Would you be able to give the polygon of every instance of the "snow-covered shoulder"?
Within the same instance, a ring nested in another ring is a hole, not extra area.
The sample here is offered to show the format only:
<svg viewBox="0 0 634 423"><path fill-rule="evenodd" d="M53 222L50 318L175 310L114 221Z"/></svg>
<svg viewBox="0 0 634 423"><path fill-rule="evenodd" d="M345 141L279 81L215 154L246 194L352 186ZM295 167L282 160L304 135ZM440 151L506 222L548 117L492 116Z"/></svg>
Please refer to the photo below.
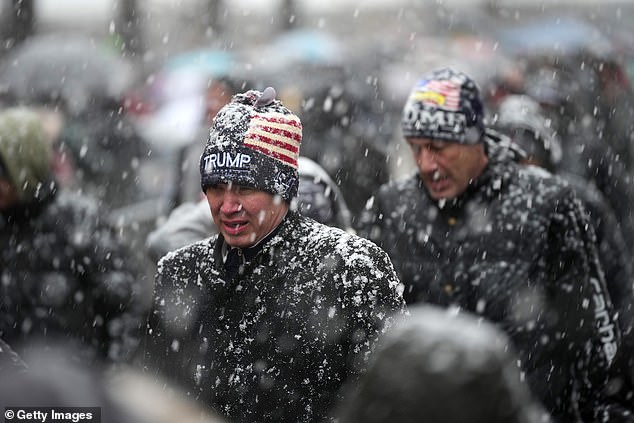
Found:
<svg viewBox="0 0 634 423"><path fill-rule="evenodd" d="M355 274L366 275L361 278L356 278L355 283L365 284L369 282L373 283L377 281L388 282L390 289L395 289L399 283L395 275L393 266L386 252L369 240L334 227L327 226L309 219L299 218L299 224L294 230L299 237L297 255L314 255L326 259L330 258L343 264L343 268L351 271Z"/></svg>
<svg viewBox="0 0 634 423"><path fill-rule="evenodd" d="M176 270L180 268L183 270L196 268L199 262L201 257L212 257L214 245L218 236L217 234L212 236L198 241L169 252L159 259L157 266L157 274L164 274L166 269ZM208 263L212 263L210 259Z"/></svg>

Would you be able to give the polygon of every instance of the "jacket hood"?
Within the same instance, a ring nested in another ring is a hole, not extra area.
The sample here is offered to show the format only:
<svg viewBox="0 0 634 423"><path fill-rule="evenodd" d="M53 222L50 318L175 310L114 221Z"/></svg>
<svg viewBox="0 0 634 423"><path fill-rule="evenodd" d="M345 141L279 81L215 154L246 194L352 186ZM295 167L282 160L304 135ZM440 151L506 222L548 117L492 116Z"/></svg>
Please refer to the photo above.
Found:
<svg viewBox="0 0 634 423"><path fill-rule="evenodd" d="M18 189L19 203L28 203L40 200L45 197L54 187L51 163L52 155L52 150L38 116L36 112L23 108L13 108L0 113L0 155L9 180Z"/></svg>
<svg viewBox="0 0 634 423"><path fill-rule="evenodd" d="M338 185L332 179L323 167L311 159L300 155L298 159L300 183L299 184L297 202L295 205L301 213L318 221L325 224L338 227L347 231L352 231L351 212Z"/></svg>

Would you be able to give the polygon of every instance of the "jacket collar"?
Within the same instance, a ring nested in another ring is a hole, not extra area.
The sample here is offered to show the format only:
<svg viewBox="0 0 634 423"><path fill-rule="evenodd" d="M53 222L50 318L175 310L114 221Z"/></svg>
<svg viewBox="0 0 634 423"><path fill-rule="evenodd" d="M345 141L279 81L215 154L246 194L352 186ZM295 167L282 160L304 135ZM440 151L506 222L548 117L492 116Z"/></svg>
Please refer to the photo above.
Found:
<svg viewBox="0 0 634 423"><path fill-rule="evenodd" d="M261 263L267 261L270 257L274 248L283 244L285 239L289 239L291 235L291 231L299 224L300 217L298 211L289 210L278 226L261 241L256 245L242 250L245 259L245 263ZM214 247L214 265L219 270L223 269L224 260L228 250L228 246L223 238L222 234L218 234L217 241Z"/></svg>

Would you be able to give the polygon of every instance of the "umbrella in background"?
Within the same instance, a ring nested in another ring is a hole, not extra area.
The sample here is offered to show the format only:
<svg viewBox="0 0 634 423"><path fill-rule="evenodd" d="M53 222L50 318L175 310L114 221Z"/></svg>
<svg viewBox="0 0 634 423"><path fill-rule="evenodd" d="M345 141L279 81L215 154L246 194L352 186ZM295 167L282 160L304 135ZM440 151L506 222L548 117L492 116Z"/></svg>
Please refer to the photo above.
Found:
<svg viewBox="0 0 634 423"><path fill-rule="evenodd" d="M119 99L135 78L133 66L118 55L115 51L86 36L69 34L50 34L31 37L19 45L6 56L0 68L0 90L11 98L21 102L39 102L43 101L61 103L72 113L79 113L97 99Z"/></svg>
<svg viewBox="0 0 634 423"><path fill-rule="evenodd" d="M319 64L328 64L339 63L343 59L342 55L343 51L341 43L332 35L322 31L300 30L296 30L286 32L274 39L267 49L267 53L283 56L292 61L294 60L308 63Z"/></svg>
<svg viewBox="0 0 634 423"><path fill-rule="evenodd" d="M211 75L224 74L229 70L234 63L235 59L235 55L225 50L203 49L195 49L197 50L188 51L178 54L168 59L163 68L165 72L175 71L181 69L186 69Z"/></svg>
<svg viewBox="0 0 634 423"><path fill-rule="evenodd" d="M584 50L599 56L610 54L613 49L611 40L596 27L578 19L570 17L560 18L549 17L500 30L497 35L502 49L512 55L533 54L551 54L555 53L564 55L577 53Z"/></svg>
<svg viewBox="0 0 634 423"><path fill-rule="evenodd" d="M343 64L345 55L343 44L332 34L325 31L297 29L282 33L263 45L251 47L247 53L252 65L261 72L274 73L281 69L293 66L339 66Z"/></svg>

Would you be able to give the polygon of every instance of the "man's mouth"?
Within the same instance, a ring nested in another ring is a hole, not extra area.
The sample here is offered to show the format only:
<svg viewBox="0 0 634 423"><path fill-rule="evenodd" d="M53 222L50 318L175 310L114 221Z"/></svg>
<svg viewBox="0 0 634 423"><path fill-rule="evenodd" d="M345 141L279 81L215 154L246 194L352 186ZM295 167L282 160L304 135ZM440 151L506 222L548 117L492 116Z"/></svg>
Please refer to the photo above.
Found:
<svg viewBox="0 0 634 423"><path fill-rule="evenodd" d="M247 221L233 221L231 222L223 222L223 225L225 230L227 234L232 235L237 235L239 234L247 227L248 223Z"/></svg>
<svg viewBox="0 0 634 423"><path fill-rule="evenodd" d="M439 192L447 188L449 182L449 178L440 174L439 172L434 172L429 179L428 186L429 189L434 192Z"/></svg>

